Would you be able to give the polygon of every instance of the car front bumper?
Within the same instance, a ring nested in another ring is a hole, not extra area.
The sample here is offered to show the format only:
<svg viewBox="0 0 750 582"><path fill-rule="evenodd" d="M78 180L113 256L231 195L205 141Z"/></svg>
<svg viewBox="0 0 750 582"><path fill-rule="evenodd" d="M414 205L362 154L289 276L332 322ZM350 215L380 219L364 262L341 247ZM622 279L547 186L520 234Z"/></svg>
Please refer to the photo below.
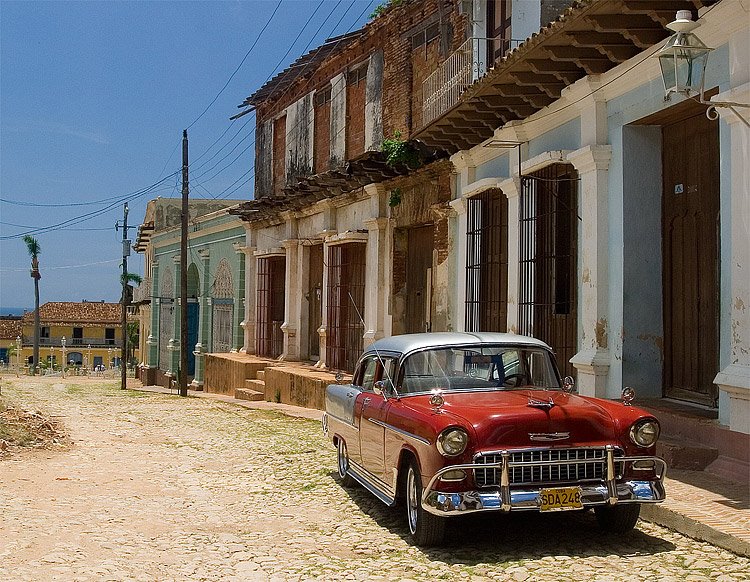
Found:
<svg viewBox="0 0 750 582"><path fill-rule="evenodd" d="M663 501L666 497L663 481L666 471L666 463L658 457L643 456L633 457L617 457L617 463L631 464L638 461L652 462L657 476L653 479L607 480L595 483L590 482L541 485L510 486L508 475L509 463L506 456L503 462L495 464L470 464L445 467L435 474L423 491L422 500L422 508L430 513L441 516L448 516L483 511L539 511L541 507L541 494L546 487L580 487L582 508L627 503L657 503ZM499 486L485 489L456 492L441 492L436 486L440 481L440 477L448 471L481 469L500 468L501 477ZM613 450L608 447L608 475L614 475L614 465Z"/></svg>

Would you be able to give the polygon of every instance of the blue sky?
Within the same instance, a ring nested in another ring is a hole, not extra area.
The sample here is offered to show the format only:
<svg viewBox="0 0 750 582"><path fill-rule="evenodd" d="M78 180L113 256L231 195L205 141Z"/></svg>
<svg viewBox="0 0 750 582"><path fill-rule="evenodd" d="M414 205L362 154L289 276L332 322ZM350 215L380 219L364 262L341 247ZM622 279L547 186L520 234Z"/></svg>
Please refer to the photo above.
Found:
<svg viewBox="0 0 750 582"><path fill-rule="evenodd" d="M380 0L270 0L194 2L141 1L135 2L17 2L0 0L0 307L33 307L33 281L29 275L30 260L21 236L28 232L40 242L40 301L118 301L122 232L115 231L115 223L122 220L124 199L163 179L153 190L129 200L129 225L140 225L149 198L181 196L178 181L169 175L180 170L182 130L188 127L191 165L191 197L251 198L254 127L250 114L232 123L228 118L239 110L235 107L276 72L327 38L362 26ZM128 271L142 274L142 256L131 253ZM228 81L249 50L249 55L232 79Z"/></svg>

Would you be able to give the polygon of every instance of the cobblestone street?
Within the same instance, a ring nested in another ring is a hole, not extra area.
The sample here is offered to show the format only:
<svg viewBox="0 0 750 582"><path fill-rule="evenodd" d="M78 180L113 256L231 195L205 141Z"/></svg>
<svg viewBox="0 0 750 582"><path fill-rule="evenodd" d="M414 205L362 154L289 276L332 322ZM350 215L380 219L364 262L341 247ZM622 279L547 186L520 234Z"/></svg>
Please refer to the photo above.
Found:
<svg viewBox="0 0 750 582"><path fill-rule="evenodd" d="M592 514L461 519L452 523L451 546L427 551L409 545L401 511L389 509L360 488L342 489L334 479L335 451L323 438L319 423L263 410L248 410L217 401L120 390L118 383L82 379L2 379L2 394L7 402L49 414L64 424L73 444L61 450L27 450L0 457L0 580L439 580L747 580L750 560L645 522L623 539L601 537Z"/></svg>

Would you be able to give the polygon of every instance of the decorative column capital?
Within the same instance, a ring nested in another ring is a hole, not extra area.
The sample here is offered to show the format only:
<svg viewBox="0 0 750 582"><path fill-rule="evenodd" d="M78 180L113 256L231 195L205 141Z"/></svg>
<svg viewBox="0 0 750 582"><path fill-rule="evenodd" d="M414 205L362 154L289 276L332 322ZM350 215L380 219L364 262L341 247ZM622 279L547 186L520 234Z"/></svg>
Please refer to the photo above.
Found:
<svg viewBox="0 0 750 582"><path fill-rule="evenodd" d="M175 255L173 255L172 258L174 264L179 266L181 258L179 254Z"/></svg>
<svg viewBox="0 0 750 582"><path fill-rule="evenodd" d="M498 185L507 199L516 198L520 195L521 189L521 180L520 176L515 176L502 181Z"/></svg>
<svg viewBox="0 0 750 582"><path fill-rule="evenodd" d="M199 256L204 260L208 260L210 256L210 252L209 248L202 248L197 251Z"/></svg>
<svg viewBox="0 0 750 582"><path fill-rule="evenodd" d="M464 196L450 201L449 203L453 211L456 216L466 214L467 210L467 200Z"/></svg>
<svg viewBox="0 0 750 582"><path fill-rule="evenodd" d="M566 158L576 169L581 174L589 173L593 171L608 170L612 156L612 147L609 145L590 145L575 151L569 153Z"/></svg>
<svg viewBox="0 0 750 582"><path fill-rule="evenodd" d="M369 231L378 230L382 230L386 228L389 223L389 219L384 217L380 217L376 218L372 218L363 220L363 224L367 229Z"/></svg>

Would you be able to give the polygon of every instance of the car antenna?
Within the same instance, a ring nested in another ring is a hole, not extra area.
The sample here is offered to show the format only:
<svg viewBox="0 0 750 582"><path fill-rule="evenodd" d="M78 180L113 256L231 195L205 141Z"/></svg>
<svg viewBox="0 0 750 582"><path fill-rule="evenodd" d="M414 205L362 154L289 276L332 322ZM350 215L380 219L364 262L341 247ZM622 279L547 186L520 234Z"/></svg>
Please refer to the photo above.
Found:
<svg viewBox="0 0 750 582"><path fill-rule="evenodd" d="M373 347L377 357L381 364L386 375L386 379L389 381L392 388L394 392L396 392L395 383L394 383L386 366L381 355L378 350L377 347ZM348 296L351 302L364 329L366 325L357 305L352 296L351 292L347 291Z"/></svg>

